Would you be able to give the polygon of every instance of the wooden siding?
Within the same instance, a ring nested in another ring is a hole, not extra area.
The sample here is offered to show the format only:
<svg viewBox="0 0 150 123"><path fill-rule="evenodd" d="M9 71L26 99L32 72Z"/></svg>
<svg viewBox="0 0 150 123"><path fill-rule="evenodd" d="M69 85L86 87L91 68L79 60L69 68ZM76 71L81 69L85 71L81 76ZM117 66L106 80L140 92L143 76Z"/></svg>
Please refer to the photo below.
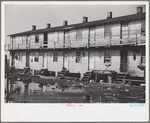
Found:
<svg viewBox="0 0 150 123"><path fill-rule="evenodd" d="M100 46L104 46L112 44L113 45L120 45L130 43L136 44L136 40L138 44L141 44L145 42L144 35L141 40L141 34L145 32L143 32L141 33L142 28L141 30L143 20L139 20L135 21L121 23L111 24L103 26L104 25L94 27L78 29L74 29L63 31L53 32L49 32L48 35L48 44L43 44L43 33L37 34L39 37L39 42L37 43L35 43L35 34L34 34L30 35L28 39L30 43L30 48L33 49L38 49L41 47L49 45L48 46L43 48L50 48L52 49L55 48L59 48L78 47L85 47L88 45L88 41L90 41L90 47ZM26 38L28 37L24 36L18 36L15 38L13 38L13 47L14 49L18 49L18 44L20 49L28 48L28 43L26 43L27 39ZM23 46L26 44L27 44L27 46Z"/></svg>
<svg viewBox="0 0 150 123"><path fill-rule="evenodd" d="M111 42L114 42L118 44L120 43L120 39L119 41L120 37L120 24L113 24L112 27L112 33Z"/></svg>
<svg viewBox="0 0 150 123"><path fill-rule="evenodd" d="M141 70L136 66L140 65L141 61L141 56L140 52L141 48L131 48L133 49L129 49L128 55L129 53L128 58L128 64L129 62L128 67L129 67L128 71L129 71L131 75L136 76L134 75L141 76L143 77L144 75L144 71ZM135 54L135 58L134 60L134 56Z"/></svg>
<svg viewBox="0 0 150 123"><path fill-rule="evenodd" d="M18 59L15 59L15 68L18 68L18 69L24 69L25 65L26 65L26 53L22 51L19 52L17 52L14 54L15 57L18 56ZM22 54L21 58L19 58L20 55L20 53ZM20 59L20 60L19 60Z"/></svg>
<svg viewBox="0 0 150 123"><path fill-rule="evenodd" d="M130 34L130 38L136 38L136 33L138 38L139 37L141 33L141 20L139 20L137 21L129 22L129 28Z"/></svg>
<svg viewBox="0 0 150 123"><path fill-rule="evenodd" d="M62 70L63 64L63 52L59 51L56 51L52 52L48 52L48 70L51 71L56 71L56 74ZM53 62L53 53L57 53L58 57L58 58L57 62Z"/></svg>
<svg viewBox="0 0 150 123"><path fill-rule="evenodd" d="M39 70L43 68L43 53L42 52L38 52L38 57L39 55L38 59L38 62L35 62L35 53L37 52L30 52L29 61L30 59L29 63L30 61L29 65L30 63L30 68L34 70Z"/></svg>

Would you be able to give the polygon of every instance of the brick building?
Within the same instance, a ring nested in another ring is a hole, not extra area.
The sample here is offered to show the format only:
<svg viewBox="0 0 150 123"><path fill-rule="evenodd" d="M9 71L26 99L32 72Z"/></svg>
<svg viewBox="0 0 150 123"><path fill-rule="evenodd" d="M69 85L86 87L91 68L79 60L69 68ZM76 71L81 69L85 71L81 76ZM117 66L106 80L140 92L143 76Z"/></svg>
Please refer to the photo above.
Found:
<svg viewBox="0 0 150 123"><path fill-rule="evenodd" d="M56 27L52 27L48 22L46 28L37 30L35 25L32 26L32 30L27 31L10 35L10 44L8 48L10 52L10 66L13 66L18 69L23 69L26 67L28 67L34 71L37 70L41 70L42 68L46 68L50 71L55 71L56 74L62 70L62 67L64 67L72 73L81 73L81 78L86 71L99 70L105 70L108 66L108 70L113 70L119 73L122 72L126 72L133 76L138 76L143 77L145 72L138 68L138 65L145 65L145 13L142 12L142 7L137 7L137 13L130 15L113 18L112 16L112 12L107 12L107 19L88 22L88 18L83 16L83 22L76 24L68 25L66 20L64 21L62 26Z"/></svg>

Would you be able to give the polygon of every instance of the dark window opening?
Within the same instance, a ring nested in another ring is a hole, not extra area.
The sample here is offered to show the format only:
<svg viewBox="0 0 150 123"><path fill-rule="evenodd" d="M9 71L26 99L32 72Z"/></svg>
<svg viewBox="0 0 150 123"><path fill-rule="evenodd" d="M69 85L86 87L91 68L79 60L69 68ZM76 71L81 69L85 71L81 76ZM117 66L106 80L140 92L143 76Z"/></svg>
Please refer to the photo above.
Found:
<svg viewBox="0 0 150 123"><path fill-rule="evenodd" d="M146 49L141 49L141 63L146 63L145 50Z"/></svg>
<svg viewBox="0 0 150 123"><path fill-rule="evenodd" d="M35 43L39 43L39 36L37 34L35 37Z"/></svg>
<svg viewBox="0 0 150 123"><path fill-rule="evenodd" d="M58 61L58 57L57 53L54 53L53 56L53 62L57 62Z"/></svg>
<svg viewBox="0 0 150 123"><path fill-rule="evenodd" d="M81 52L76 52L76 63L81 63Z"/></svg>
<svg viewBox="0 0 150 123"><path fill-rule="evenodd" d="M38 52L36 52L34 58L34 62L39 62L39 56Z"/></svg>

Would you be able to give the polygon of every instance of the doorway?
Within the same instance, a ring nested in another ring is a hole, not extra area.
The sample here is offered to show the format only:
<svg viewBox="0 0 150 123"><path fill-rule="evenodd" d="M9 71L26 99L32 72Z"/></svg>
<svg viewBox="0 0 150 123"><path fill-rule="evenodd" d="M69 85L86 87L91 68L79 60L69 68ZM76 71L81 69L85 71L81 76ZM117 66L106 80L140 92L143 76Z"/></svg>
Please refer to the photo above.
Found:
<svg viewBox="0 0 150 123"><path fill-rule="evenodd" d="M128 65L127 56L128 55L127 50L121 50L120 57L121 55L121 61L120 66L121 64L120 68L120 72L127 72Z"/></svg>
<svg viewBox="0 0 150 123"><path fill-rule="evenodd" d="M68 71L69 67L69 62L68 64L69 60L68 56L69 58L69 56L67 52L64 52L63 56L64 60L63 59L64 63L64 66Z"/></svg>
<svg viewBox="0 0 150 123"><path fill-rule="evenodd" d="M64 47L67 47L69 43L69 31L65 31L64 36L64 42L63 40Z"/></svg>
<svg viewBox="0 0 150 123"><path fill-rule="evenodd" d="M15 67L13 66L15 66L15 62L14 53L13 51L12 53L11 66Z"/></svg>
<svg viewBox="0 0 150 123"><path fill-rule="evenodd" d="M95 69L95 56L94 51L90 51L89 54L90 58L89 56L89 70L91 71Z"/></svg>
<svg viewBox="0 0 150 123"><path fill-rule="evenodd" d="M46 68L47 68L47 52L44 52L43 55L43 67Z"/></svg>

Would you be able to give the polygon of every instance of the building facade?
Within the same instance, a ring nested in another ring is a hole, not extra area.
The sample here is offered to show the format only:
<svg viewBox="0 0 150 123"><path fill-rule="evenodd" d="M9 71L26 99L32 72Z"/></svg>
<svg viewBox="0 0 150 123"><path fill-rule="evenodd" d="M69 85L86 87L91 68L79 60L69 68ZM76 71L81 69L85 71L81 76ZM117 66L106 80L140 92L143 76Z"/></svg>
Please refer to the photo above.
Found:
<svg viewBox="0 0 150 123"><path fill-rule="evenodd" d="M10 52L10 66L13 66L18 69L24 69L26 66L33 70L41 70L42 68L46 68L50 71L55 71L56 74L62 70L62 67L64 67L72 73L81 73L81 78L85 72L95 70L105 70L108 66L108 70L113 70L117 72L126 72L133 76L144 76L144 71L138 68L138 65L146 63L145 54L145 13L142 12L142 7L138 7L136 14L112 18L112 12L107 12L107 19L88 22L88 17L83 17L83 23L68 25L66 20L63 22L63 26L56 27L52 27L48 23L46 28L37 30L35 25L32 26L32 30L15 34L10 34L10 44L8 48Z"/></svg>

